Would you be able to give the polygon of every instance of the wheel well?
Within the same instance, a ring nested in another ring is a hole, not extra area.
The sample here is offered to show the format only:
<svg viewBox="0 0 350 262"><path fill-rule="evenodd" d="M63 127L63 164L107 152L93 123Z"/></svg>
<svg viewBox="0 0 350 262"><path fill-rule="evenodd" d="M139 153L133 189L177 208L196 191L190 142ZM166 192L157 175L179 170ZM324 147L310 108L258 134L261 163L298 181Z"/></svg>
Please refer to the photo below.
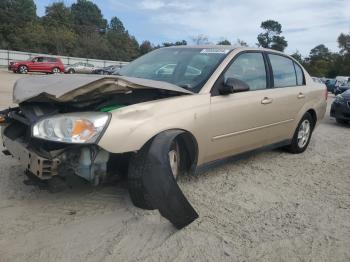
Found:
<svg viewBox="0 0 350 262"><path fill-rule="evenodd" d="M312 117L313 121L313 126L315 126L317 121L317 115L315 111L316 110L310 109L307 111Z"/></svg>
<svg viewBox="0 0 350 262"><path fill-rule="evenodd" d="M185 172L190 174L194 172L196 168L197 164L198 156L198 144L194 136L189 132L185 130L181 129L171 129L160 132L162 133L176 130L180 133L173 139L177 139L179 143L180 147L183 152L185 156L184 158L185 160L183 168L184 168ZM147 146L147 144L152 143L153 139L158 135L161 133L159 133L155 135L144 144L143 147Z"/></svg>
<svg viewBox="0 0 350 262"><path fill-rule="evenodd" d="M196 140L194 136L190 133L186 131L182 132L184 133L179 134L176 138L179 142L185 156L184 159L185 159L184 166L185 171L189 173L194 173L195 169L197 165L198 155L198 145Z"/></svg>

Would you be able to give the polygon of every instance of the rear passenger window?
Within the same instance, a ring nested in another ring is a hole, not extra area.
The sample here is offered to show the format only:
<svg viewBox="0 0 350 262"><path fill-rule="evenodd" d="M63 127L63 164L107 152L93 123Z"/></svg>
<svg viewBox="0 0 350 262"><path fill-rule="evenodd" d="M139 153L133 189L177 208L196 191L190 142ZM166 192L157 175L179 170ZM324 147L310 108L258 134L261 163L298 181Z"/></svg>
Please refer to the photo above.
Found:
<svg viewBox="0 0 350 262"><path fill-rule="evenodd" d="M257 90L266 89L267 85L266 76L266 72L264 60L262 53L243 53L237 57L224 74L224 79L226 82L227 78L234 78L240 80L244 82L249 86L251 91Z"/></svg>
<svg viewBox="0 0 350 262"><path fill-rule="evenodd" d="M48 59L48 62L55 62L58 60L55 58L50 57L46 59Z"/></svg>
<svg viewBox="0 0 350 262"><path fill-rule="evenodd" d="M268 55L270 60L273 72L274 82L274 86L277 87L281 87L296 86L297 82L296 75L294 67L294 63L291 59L278 55L274 55L270 54Z"/></svg>
<svg viewBox="0 0 350 262"><path fill-rule="evenodd" d="M297 85L299 86L304 85L304 77L303 72L301 68L298 64L294 63L296 73L297 79Z"/></svg>

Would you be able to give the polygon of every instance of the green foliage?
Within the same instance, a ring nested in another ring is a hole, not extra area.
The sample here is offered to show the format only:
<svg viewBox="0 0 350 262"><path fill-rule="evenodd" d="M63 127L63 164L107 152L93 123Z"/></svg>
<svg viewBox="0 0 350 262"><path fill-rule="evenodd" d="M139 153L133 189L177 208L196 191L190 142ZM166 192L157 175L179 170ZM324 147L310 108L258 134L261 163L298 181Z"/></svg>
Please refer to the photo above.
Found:
<svg viewBox="0 0 350 262"><path fill-rule="evenodd" d="M101 29L105 29L107 26L107 20L103 18L101 11L96 4L86 0L78 0L77 3L72 4L71 8L71 12L73 17L75 26L80 30L83 32L92 30Z"/></svg>
<svg viewBox="0 0 350 262"><path fill-rule="evenodd" d="M334 53L330 52L328 48L322 44L313 48L310 52L309 56L301 61L304 66L307 70L312 76L321 77L326 77L333 78L338 75L350 75L350 60L344 55L338 53Z"/></svg>
<svg viewBox="0 0 350 262"><path fill-rule="evenodd" d="M258 38L258 46L265 48L268 48L280 51L284 51L284 50L288 45L287 40L286 42L285 37L281 36L282 30L282 26L279 22L272 20L268 20L261 23L261 27L264 31L265 32L259 34L257 40Z"/></svg>
<svg viewBox="0 0 350 262"><path fill-rule="evenodd" d="M291 55L291 56L295 59L301 64L305 63L304 62L303 58L299 51L296 51L296 52Z"/></svg>
<svg viewBox="0 0 350 262"><path fill-rule="evenodd" d="M150 41L146 40L147 41L143 41L140 46L140 54L142 55L147 53L151 51L152 51L153 47Z"/></svg>
<svg viewBox="0 0 350 262"><path fill-rule="evenodd" d="M341 53L350 53L350 33L346 35L346 34L341 33L338 38L338 43L340 50Z"/></svg>
<svg viewBox="0 0 350 262"><path fill-rule="evenodd" d="M231 45L231 42L226 39L221 41L220 41L216 44L219 45Z"/></svg>
<svg viewBox="0 0 350 262"><path fill-rule="evenodd" d="M164 48L165 47L176 46L187 45L187 41L183 40L181 41L177 41L173 43L174 42L166 42L162 44Z"/></svg>
<svg viewBox="0 0 350 262"><path fill-rule="evenodd" d="M46 7L45 15L39 18L36 14L36 7L33 0L0 0L0 48L23 51L45 53L56 55L64 55L113 60L130 61L153 50L162 47L152 45L150 41L143 41L140 46L134 36L130 35L119 18L112 17L109 23L103 16L98 6L89 0L78 0L70 6L66 6L64 1L52 1L53 3ZM340 49L340 53L333 53L323 44L317 46L311 50L309 56L304 59L298 51L291 55L304 66L313 76L324 77L334 77L338 75L350 75L350 34L341 33L337 40ZM258 36L259 46L283 51L287 46L287 42L282 35L282 25L276 21L268 20L261 23L262 32ZM202 34L192 37L193 43L197 45L205 45L210 43L208 36ZM188 45L184 39L180 41L162 43L164 47L171 46ZM224 38L217 44L224 45L231 45L229 41ZM236 44L242 46L248 46L246 42L238 39Z"/></svg>
<svg viewBox="0 0 350 262"><path fill-rule="evenodd" d="M36 21L36 7L33 0L0 0L0 48L13 48L18 45L16 42L18 39L18 30L25 27L29 26Z"/></svg>

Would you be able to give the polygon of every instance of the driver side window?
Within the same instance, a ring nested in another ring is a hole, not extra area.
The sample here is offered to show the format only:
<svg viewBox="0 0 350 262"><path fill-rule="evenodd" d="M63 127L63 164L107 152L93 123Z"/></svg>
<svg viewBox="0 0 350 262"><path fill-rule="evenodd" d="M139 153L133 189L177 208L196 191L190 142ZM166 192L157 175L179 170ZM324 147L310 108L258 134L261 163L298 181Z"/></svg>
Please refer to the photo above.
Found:
<svg viewBox="0 0 350 262"><path fill-rule="evenodd" d="M251 91L258 90L266 89L267 87L266 70L263 55L262 53L243 53L237 57L224 74L224 78L225 82L228 78L234 78L240 80L244 82L249 86Z"/></svg>

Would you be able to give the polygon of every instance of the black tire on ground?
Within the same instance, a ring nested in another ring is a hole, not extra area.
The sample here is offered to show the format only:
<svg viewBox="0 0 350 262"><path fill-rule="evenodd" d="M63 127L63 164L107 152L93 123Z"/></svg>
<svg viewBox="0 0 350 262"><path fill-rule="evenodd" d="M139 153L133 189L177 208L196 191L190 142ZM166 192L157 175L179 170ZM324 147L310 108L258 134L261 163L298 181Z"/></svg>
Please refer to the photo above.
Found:
<svg viewBox="0 0 350 262"><path fill-rule="evenodd" d="M27 74L28 72L28 67L24 65L22 65L18 67L18 71L16 71L22 74Z"/></svg>
<svg viewBox="0 0 350 262"><path fill-rule="evenodd" d="M342 119L336 118L336 122L339 124L346 124L349 122L347 121Z"/></svg>
<svg viewBox="0 0 350 262"><path fill-rule="evenodd" d="M73 69L69 69L68 72L70 74L74 74L75 72L75 70Z"/></svg>
<svg viewBox="0 0 350 262"><path fill-rule="evenodd" d="M145 209L158 209L161 215L170 221L176 228L180 229L191 223L198 218L198 214L191 205L184 195L176 181L171 165L170 154L174 147L173 146L174 141L181 141L182 136L188 137L183 130L168 130L158 134L149 142L131 159L129 169L129 192L134 204ZM174 162L180 166L182 160ZM196 157L194 158L196 165ZM180 159L183 155L181 153Z"/></svg>
<svg viewBox="0 0 350 262"><path fill-rule="evenodd" d="M156 209L151 205L151 198L145 189L143 184L142 177L147 164L147 155L149 150L150 144L148 143L140 150L130 158L128 172L128 188L130 196L132 201L135 206L143 209L152 210Z"/></svg>
<svg viewBox="0 0 350 262"><path fill-rule="evenodd" d="M315 124L314 120L311 115L311 114L307 112L300 121L296 129L292 140L290 145L288 147L287 145L287 150L291 153L296 154L303 153L307 148L311 139L313 129L314 129ZM298 142L298 137L299 131L301 126L304 121L308 121L310 124L310 132L307 140L305 144L301 147Z"/></svg>
<svg viewBox="0 0 350 262"><path fill-rule="evenodd" d="M153 142L151 141L143 147L139 152L131 157L129 162L128 177L128 183L129 193L132 201L134 205L140 208L150 210L156 209L152 205L150 199L151 199L146 190L143 183L142 178L147 167L146 165L150 163L147 162L147 156L149 152L150 144ZM178 156L179 164L176 177L174 174L175 180L185 172L184 164L181 160L182 156ZM172 143L170 150L177 150L179 155L184 153L179 142L175 139Z"/></svg>

